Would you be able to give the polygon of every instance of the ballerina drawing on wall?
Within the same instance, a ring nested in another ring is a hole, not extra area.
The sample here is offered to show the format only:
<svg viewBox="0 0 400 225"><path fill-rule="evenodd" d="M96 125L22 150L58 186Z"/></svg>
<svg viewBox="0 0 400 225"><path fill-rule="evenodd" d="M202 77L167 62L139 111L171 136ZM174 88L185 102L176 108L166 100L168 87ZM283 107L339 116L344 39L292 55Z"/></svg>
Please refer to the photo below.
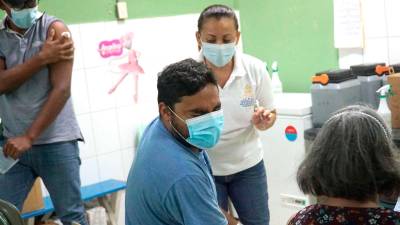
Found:
<svg viewBox="0 0 400 225"><path fill-rule="evenodd" d="M138 58L139 54L136 50L132 48L133 33L131 32L124 35L119 39L117 39L110 41L104 41L100 43L99 48L100 55L104 58L112 57L112 56L116 57L115 60L110 61L110 66L113 67L112 64L118 63L118 71L121 75L117 82L116 82L108 92L110 94L114 93L119 86L125 79L131 73L134 77L134 102L137 103L138 101L138 90L139 74L144 74L144 70L139 64ZM128 62L120 64L120 59L126 59L126 55L123 55L123 50L126 49L128 57Z"/></svg>

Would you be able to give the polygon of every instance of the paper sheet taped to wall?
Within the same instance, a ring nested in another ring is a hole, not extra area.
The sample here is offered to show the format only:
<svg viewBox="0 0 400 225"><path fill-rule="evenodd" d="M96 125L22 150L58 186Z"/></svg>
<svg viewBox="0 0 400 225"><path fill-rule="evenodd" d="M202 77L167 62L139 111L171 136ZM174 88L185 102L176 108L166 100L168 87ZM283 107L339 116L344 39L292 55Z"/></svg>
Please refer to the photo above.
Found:
<svg viewBox="0 0 400 225"><path fill-rule="evenodd" d="M361 4L361 0L334 0L334 39L336 48L364 48L364 31L363 26Z"/></svg>

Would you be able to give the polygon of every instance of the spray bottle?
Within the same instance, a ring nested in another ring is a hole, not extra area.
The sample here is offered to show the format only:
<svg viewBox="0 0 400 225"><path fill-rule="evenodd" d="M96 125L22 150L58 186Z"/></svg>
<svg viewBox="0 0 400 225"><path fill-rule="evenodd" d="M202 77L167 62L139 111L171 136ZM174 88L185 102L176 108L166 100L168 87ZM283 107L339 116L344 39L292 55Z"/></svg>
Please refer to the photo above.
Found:
<svg viewBox="0 0 400 225"><path fill-rule="evenodd" d="M380 102L379 105L377 112L379 113L385 122L388 128L391 128L391 112L388 106L387 101L387 97L388 97L391 90L391 86L389 85L385 85L383 86L377 90L377 93L379 93Z"/></svg>
<svg viewBox="0 0 400 225"><path fill-rule="evenodd" d="M277 61L274 61L271 66L272 70L272 76L271 80L273 92L274 94L278 93L282 93L282 84L279 78L278 71L278 65Z"/></svg>

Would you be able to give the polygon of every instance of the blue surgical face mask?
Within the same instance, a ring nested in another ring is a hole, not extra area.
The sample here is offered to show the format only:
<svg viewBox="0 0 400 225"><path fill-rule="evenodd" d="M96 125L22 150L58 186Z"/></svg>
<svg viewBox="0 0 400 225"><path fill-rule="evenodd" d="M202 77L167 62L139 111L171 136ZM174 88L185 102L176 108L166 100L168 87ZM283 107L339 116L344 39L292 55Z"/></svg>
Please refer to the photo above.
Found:
<svg viewBox="0 0 400 225"><path fill-rule="evenodd" d="M222 67L226 65L233 57L236 51L236 45L234 42L226 44L215 44L204 42L202 42L202 52L205 58L210 62L217 67Z"/></svg>
<svg viewBox="0 0 400 225"><path fill-rule="evenodd" d="M37 19L40 12L39 13L38 8L37 6L32 8L27 8L19 10L11 8L11 19L14 24L18 27L22 29L27 29L35 23Z"/></svg>
<svg viewBox="0 0 400 225"><path fill-rule="evenodd" d="M209 149L215 146L219 140L224 124L224 118L222 110L220 110L189 119L185 120L178 116L173 110L169 108L173 114L181 120L186 123L188 130L189 134L189 138L184 138L182 134L171 124L173 128L181 138L185 139L188 143L200 149Z"/></svg>

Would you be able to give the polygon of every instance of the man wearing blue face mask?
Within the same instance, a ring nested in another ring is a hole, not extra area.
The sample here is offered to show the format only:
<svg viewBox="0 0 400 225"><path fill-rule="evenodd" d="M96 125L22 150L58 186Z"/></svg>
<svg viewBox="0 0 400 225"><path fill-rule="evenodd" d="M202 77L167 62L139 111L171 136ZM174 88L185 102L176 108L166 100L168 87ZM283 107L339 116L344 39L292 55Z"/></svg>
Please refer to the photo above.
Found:
<svg viewBox="0 0 400 225"><path fill-rule="evenodd" d="M159 76L157 85L158 91L159 115L146 129L141 141L132 167L128 179L126 195L126 225L144 224L159 225L179 224L194 225L226 225L227 221L218 206L215 187L208 158L206 151L217 144L224 122L217 83L214 77L204 64L195 61L191 59L186 59L165 68Z"/></svg>
<svg viewBox="0 0 400 225"><path fill-rule="evenodd" d="M0 24L0 115L4 128L3 134L6 140L0 144L3 149L2 154L6 157L20 160L10 170L0 177L0 198L9 201L21 209L24 200L37 177L41 177L50 194L57 215L64 225L69 225L76 221L82 225L87 224L84 214L84 209L80 193L80 180L79 169L80 165L79 152L77 141L83 140L74 112L70 95L73 60L73 43L68 29L65 24L58 19L38 11L38 5L36 0L0 0L0 7L7 15Z"/></svg>

